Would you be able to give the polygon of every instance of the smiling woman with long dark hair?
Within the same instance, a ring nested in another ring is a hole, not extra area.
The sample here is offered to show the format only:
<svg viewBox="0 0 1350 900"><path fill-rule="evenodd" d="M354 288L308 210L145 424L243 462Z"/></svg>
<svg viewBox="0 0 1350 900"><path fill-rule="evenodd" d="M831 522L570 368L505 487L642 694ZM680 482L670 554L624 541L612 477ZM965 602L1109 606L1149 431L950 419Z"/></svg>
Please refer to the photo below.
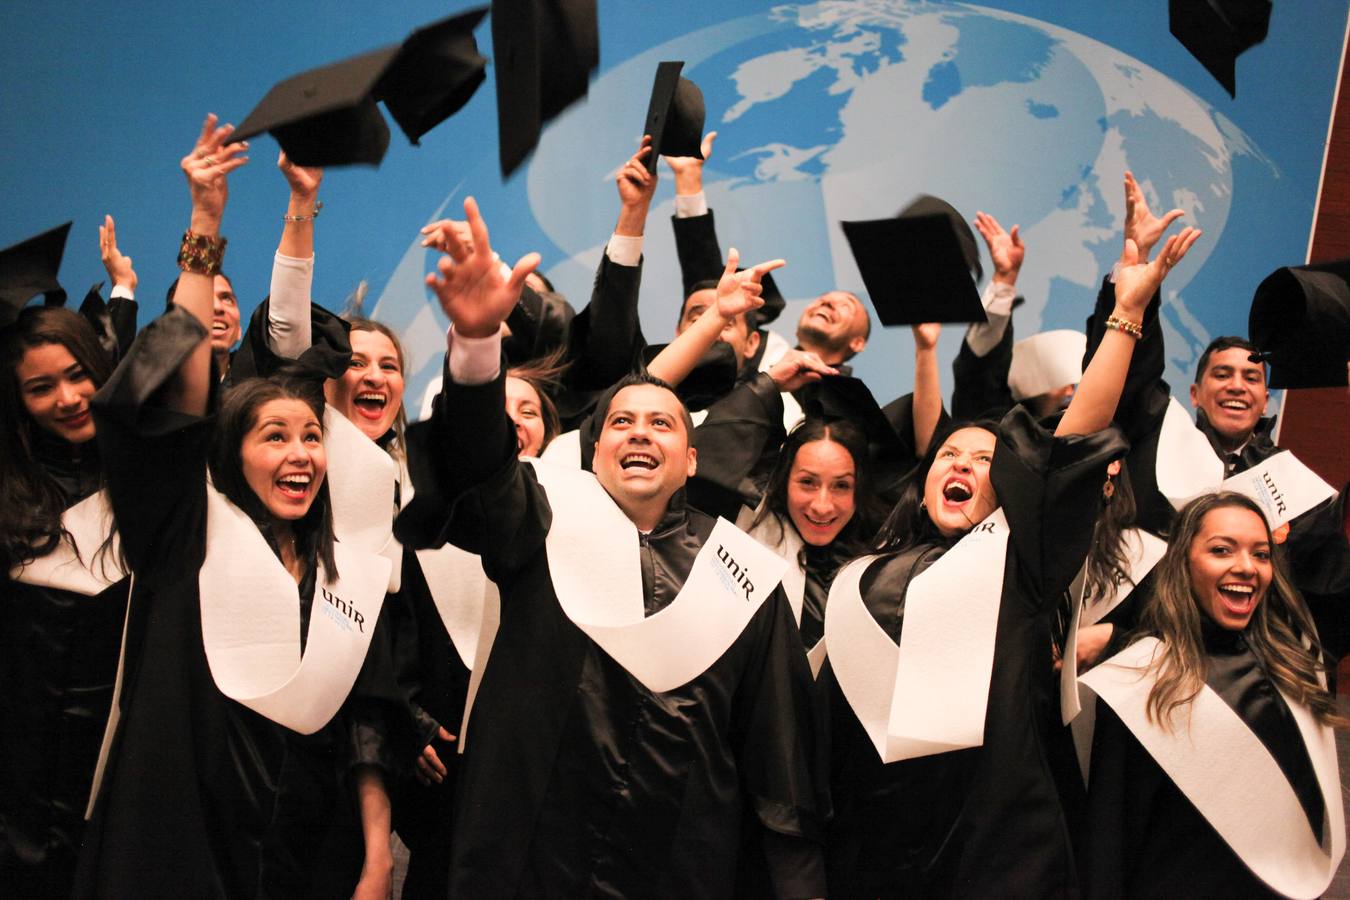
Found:
<svg viewBox="0 0 1350 900"><path fill-rule="evenodd" d="M96 792L77 877L76 897L184 896L224 898L350 896L363 862L354 818L383 827L384 858L366 853L362 890L388 892L388 810L380 772L385 763L382 699L397 703L392 690L375 697L382 636L375 630L389 581L389 560L334 540L321 384L296 372L239 381L217 402L209 336L212 279L225 245L218 232L227 192L226 174L244 163L242 144L228 142L232 129L208 117L195 148L182 162L193 197L192 225L179 256L181 275L173 307L147 328L93 402L108 488L134 585L127 625L117 725Z"/></svg>
<svg viewBox="0 0 1350 900"><path fill-rule="evenodd" d="M1290 580L1286 564L1258 505L1240 494L1220 492L1193 500L1180 514L1132 643L1082 679L1099 695L1090 776L1090 852L1086 861L1089 896L1108 897L1185 895L1198 897L1315 896L1325 890L1339 863L1334 836L1345 829L1332 728L1350 727L1327 689L1321 649L1313 619Z"/></svg>
<svg viewBox="0 0 1350 900"><path fill-rule="evenodd" d="M19 896L64 896L69 890L83 828L83 813L111 701L127 587L117 554L109 539L113 525L98 497L100 471L90 399L113 368L89 321L64 308L35 307L22 310L15 322L0 331L0 563L0 608L5 624L0 631L0 883ZM63 519L76 506L88 530Z"/></svg>

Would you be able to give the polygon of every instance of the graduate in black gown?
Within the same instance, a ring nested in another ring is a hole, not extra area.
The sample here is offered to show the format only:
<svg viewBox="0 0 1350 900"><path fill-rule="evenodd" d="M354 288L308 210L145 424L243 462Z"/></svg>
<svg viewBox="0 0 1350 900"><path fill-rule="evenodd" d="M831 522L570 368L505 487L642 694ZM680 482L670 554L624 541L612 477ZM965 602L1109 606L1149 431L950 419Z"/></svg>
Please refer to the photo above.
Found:
<svg viewBox="0 0 1350 900"><path fill-rule="evenodd" d="M452 244L439 278L429 279L454 324L444 389L430 422L414 427L410 441L428 440L433 471L397 524L403 541L451 540L482 556L485 571L501 588L501 621L468 724L451 879L451 893L466 896L744 896L767 890L784 897L822 896L819 831L826 808L813 775L811 680L799 638L781 591L768 594L706 669L663 691L650 689L564 611L560 579L568 569L588 584L607 573L586 558L558 556L552 543L570 516L566 537L585 540L589 517L603 515L632 537L633 573L646 614L680 615L690 597L678 596L714 523L685 505L680 488L697 463L688 443L688 417L671 390L643 380L616 390L594 454L596 474L521 465L503 403L498 330L537 256L523 258L507 281L491 255L486 229L471 199L465 205L475 238L472 252ZM597 504L567 508L567 489L539 484L545 476L591 492ZM692 647L662 644L658 633L650 650L668 664L682 661Z"/></svg>
<svg viewBox="0 0 1350 900"><path fill-rule="evenodd" d="M183 167L193 194L192 227L180 254L181 276L174 307L147 329L93 402L109 493L125 554L134 574L115 727L81 854L75 896L178 896L240 898L350 895L362 865L358 813L367 836L382 834L388 860L388 807L381 771L386 765L382 698L391 696L375 676L383 640L374 628L388 578L388 562L334 542L326 489L320 387L310 379L249 380L225 395L217 423L210 414L217 386L210 367L211 274L224 250L217 232L226 197L226 175L246 160L211 115ZM279 607L233 581L261 574L284 584L277 598L293 632L271 628L245 636L227 630ZM390 868L376 866L369 839L360 890L388 891ZM291 671L271 693L249 694L260 665ZM327 678L309 676L311 656L332 667ZM298 697L287 693L303 680L314 686Z"/></svg>
<svg viewBox="0 0 1350 900"><path fill-rule="evenodd" d="M35 307L21 310L16 321L0 329L0 542L0 605L6 626L0 630L0 883L9 897L55 897L69 894L84 825L83 817L111 702L128 587L116 547L108 541L113 525L100 491L102 481L90 399L111 374L114 363L87 320L67 308ZM85 500L78 513L80 525L65 517Z"/></svg>
<svg viewBox="0 0 1350 900"><path fill-rule="evenodd" d="M1127 447L1110 423L1136 338L1119 329L1111 334L1053 435L1039 426L1025 409L1015 409L999 424L952 425L935 437L883 530L884 554L855 562L837 576L826 611L827 662L820 681L831 718L831 793L835 814L828 839L831 897L917 896L1000 897L1077 896L1073 851L1060 799L1043 750L1046 735L1057 726L1038 702L1049 665L1049 639L1060 596L1082 563L1090 538L1105 466ZM867 705L866 674L882 662L863 655L899 644L886 666L903 666L906 654L925 650L903 640L922 596L926 628L987 633L982 658L956 660L944 676L936 665L910 677L956 678L965 671L991 672L986 684L972 679L948 698L943 683L882 685ZM1117 313L1137 324L1145 302L1168 269L1159 263L1122 270ZM926 719L893 730L892 689L937 694L945 699ZM844 616L861 604L868 629L884 632L881 645L850 638ZM965 734L951 728L958 702L966 715L982 706L984 715L964 720ZM1182 233L1167 246L1179 258L1195 237ZM981 579L985 585L962 597L962 586ZM936 576L945 587L916 589ZM984 590L1002 594L991 609Z"/></svg>
<svg viewBox="0 0 1350 900"><path fill-rule="evenodd" d="M1197 897L1317 896L1328 887L1344 849L1344 820L1332 727L1348 726L1326 688L1321 649L1311 615L1298 594L1258 505L1239 494L1220 492L1195 499L1181 513L1131 645L1084 677L1099 698L1090 773L1090 850L1083 864L1088 897ZM1244 759L1265 763L1254 770Z"/></svg>

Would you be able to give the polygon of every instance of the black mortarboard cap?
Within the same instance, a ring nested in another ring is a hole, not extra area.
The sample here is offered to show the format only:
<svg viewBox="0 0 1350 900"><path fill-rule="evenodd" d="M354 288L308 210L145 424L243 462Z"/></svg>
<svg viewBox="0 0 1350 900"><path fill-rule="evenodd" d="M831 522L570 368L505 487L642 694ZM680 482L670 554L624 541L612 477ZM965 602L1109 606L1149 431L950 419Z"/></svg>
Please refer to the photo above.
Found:
<svg viewBox="0 0 1350 900"><path fill-rule="evenodd" d="M599 64L596 0L493 0L491 18L497 91L500 164L505 177L524 162L538 142L542 126L588 92L589 75Z"/></svg>
<svg viewBox="0 0 1350 900"><path fill-rule="evenodd" d="M1278 269L1261 282L1255 293L1249 316L1249 338L1263 351L1261 357L1271 365L1270 387L1277 388L1344 387L1346 383L1346 364L1350 353L1350 258L1337 261Z"/></svg>
<svg viewBox="0 0 1350 900"><path fill-rule="evenodd" d="M762 288L760 295L764 302L755 312L756 319L760 325L771 323L777 319L785 307L785 299L770 272L766 272L761 277L760 281Z"/></svg>
<svg viewBox="0 0 1350 900"><path fill-rule="evenodd" d="M397 44L288 77L274 86L235 131L234 140L244 140L266 131L271 133L294 164L304 166L379 165L387 149L391 135L374 97L376 87L402 48Z"/></svg>
<svg viewBox="0 0 1350 900"><path fill-rule="evenodd" d="M473 31L487 13L487 7L479 7L416 30L404 42L400 51L378 83L377 94L409 140L416 145L420 137L463 107L485 79L486 59L479 53Z"/></svg>
<svg viewBox="0 0 1350 900"><path fill-rule="evenodd" d="M680 76L684 61L663 61L658 64L649 103L643 133L652 137L652 151L645 161L648 172L654 172L658 155L703 158L701 148L705 118L705 106L702 92L693 82Z"/></svg>
<svg viewBox="0 0 1350 900"><path fill-rule="evenodd" d="M46 306L63 306L67 297L57 278L72 221L62 225L0 251L0 326L8 325L16 319L21 309L36 295L43 294Z"/></svg>
<svg viewBox="0 0 1350 900"><path fill-rule="evenodd" d="M1272 7L1270 0L1169 0L1169 21L1171 33L1219 82L1231 96L1235 97L1235 62L1238 55L1266 39Z"/></svg>
<svg viewBox="0 0 1350 900"><path fill-rule="evenodd" d="M872 302L882 323L888 326L940 322L987 322L970 267L951 219L945 212L929 212L890 219L841 223Z"/></svg>

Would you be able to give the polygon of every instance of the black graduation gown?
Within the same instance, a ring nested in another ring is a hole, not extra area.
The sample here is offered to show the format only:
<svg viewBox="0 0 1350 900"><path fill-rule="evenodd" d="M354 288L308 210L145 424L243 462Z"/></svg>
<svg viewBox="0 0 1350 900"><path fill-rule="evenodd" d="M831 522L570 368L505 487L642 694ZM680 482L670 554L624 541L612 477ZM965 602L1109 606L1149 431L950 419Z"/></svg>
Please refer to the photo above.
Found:
<svg viewBox="0 0 1350 900"><path fill-rule="evenodd" d="M198 571L206 555L205 467L212 420L157 408L153 398L206 331L187 313L175 308L143 330L127 359L95 397L94 407L110 496L135 582L130 604L119 722L81 854L75 897L184 896L226 898L348 896L361 866L361 846L352 799L341 790L344 776L355 763L383 764L381 710L351 698L328 726L304 737L223 696L214 684L202 644ZM385 643L378 630L353 694L359 696ZM301 583L302 632L314 582Z"/></svg>
<svg viewBox="0 0 1350 900"><path fill-rule="evenodd" d="M501 589L501 622L471 716L458 793L450 893L460 896L744 897L765 891L768 876L778 897L820 897L824 887L817 842L828 802L816 795L811 674L789 609L780 589L765 603L726 652L704 673L676 690L654 694L620 667L565 615L552 588L544 539L552 521L548 503L531 470L519 463L504 406L504 378L480 387L455 385L448 379L431 420L416 427L411 440L437 450L420 455L429 469L413 472L419 491L398 522L399 538L409 544L451 541L483 557L485 571ZM648 615L667 605L679 590L714 520L687 508L677 493L666 518L641 543L644 598Z"/></svg>
<svg viewBox="0 0 1350 900"><path fill-rule="evenodd" d="M1088 851L1082 865L1085 893L1091 898L1244 898L1280 897L1254 875L1169 777L1107 703L1098 701L1090 771ZM1205 618L1202 632L1207 671L1206 682L1250 726L1281 766L1312 821L1323 822L1322 799L1319 786L1296 723L1285 702L1239 633L1224 632Z"/></svg>
<svg viewBox="0 0 1350 900"><path fill-rule="evenodd" d="M128 588L125 578L95 596L8 580L8 572L0 572L0 607L5 625L0 630L0 883L8 897L63 897L69 895L84 825L84 812L111 703ZM74 505L98 490L99 466L96 445L75 446L54 437L40 436L35 455ZM105 562L103 555L85 562L97 566Z"/></svg>
<svg viewBox="0 0 1350 900"><path fill-rule="evenodd" d="M1125 444L1113 428L1094 435L1057 439L1037 426L1025 409L1016 409L1001 423L991 477L1011 530L998 618L983 746L884 765L846 700L828 664L821 672L822 693L831 717L831 792L835 813L829 840L830 897L916 896L953 897L1065 897L1077 895L1073 854L1058 792L1046 759L1046 738L1058 724L1041 703L1049 673L1049 639L1057 602L1086 555L1104 465L1124 452ZM934 540L884 557L870 565L860 585L864 601L874 618L899 642L908 584L941 557L948 545Z"/></svg>

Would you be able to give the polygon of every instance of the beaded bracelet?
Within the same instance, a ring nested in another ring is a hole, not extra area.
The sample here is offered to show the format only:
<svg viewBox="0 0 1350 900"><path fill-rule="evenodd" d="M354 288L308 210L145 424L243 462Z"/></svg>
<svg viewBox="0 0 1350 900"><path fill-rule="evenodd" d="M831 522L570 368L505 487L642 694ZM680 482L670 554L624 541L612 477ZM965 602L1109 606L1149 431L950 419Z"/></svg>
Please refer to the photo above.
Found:
<svg viewBox="0 0 1350 900"><path fill-rule="evenodd" d="M220 274L223 257L227 241L224 237L196 234L187 229L184 234L177 260L178 267L185 272L212 276Z"/></svg>
<svg viewBox="0 0 1350 900"><path fill-rule="evenodd" d="M1141 339L1143 333L1141 324L1137 323L1112 315L1106 319L1104 324L1107 329L1114 329L1126 334L1136 339Z"/></svg>
<svg viewBox="0 0 1350 900"><path fill-rule="evenodd" d="M313 209L312 213L308 215L293 215L288 213L283 215L283 221L288 222L307 222L312 221L317 218L324 205L322 201L318 201Z"/></svg>

